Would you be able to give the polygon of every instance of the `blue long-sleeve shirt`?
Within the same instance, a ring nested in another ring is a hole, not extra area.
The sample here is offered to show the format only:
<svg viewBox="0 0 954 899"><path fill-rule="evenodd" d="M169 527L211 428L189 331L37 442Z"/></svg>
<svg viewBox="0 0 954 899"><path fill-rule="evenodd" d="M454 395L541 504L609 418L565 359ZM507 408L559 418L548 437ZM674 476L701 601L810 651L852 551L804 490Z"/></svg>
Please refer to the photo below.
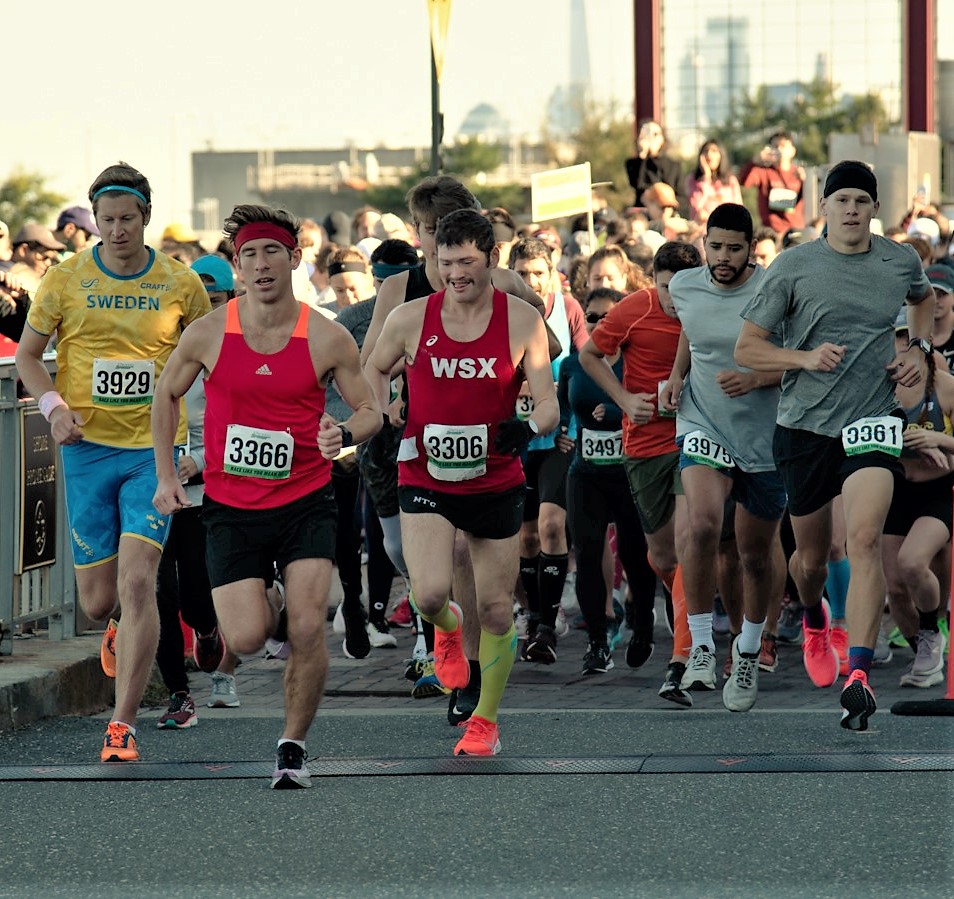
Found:
<svg viewBox="0 0 954 899"><path fill-rule="evenodd" d="M591 471L605 470L608 466L604 463L595 464L584 458L586 431L601 432L607 436L620 430L622 425L622 411L582 368L578 355L574 354L562 361L557 388L557 393L560 409L560 428L568 427L572 418L576 418L577 432L573 466L584 466ZM605 412L604 417L600 422L593 418L593 410L600 404L604 404ZM622 381L623 363L621 357L612 367L617 376Z"/></svg>

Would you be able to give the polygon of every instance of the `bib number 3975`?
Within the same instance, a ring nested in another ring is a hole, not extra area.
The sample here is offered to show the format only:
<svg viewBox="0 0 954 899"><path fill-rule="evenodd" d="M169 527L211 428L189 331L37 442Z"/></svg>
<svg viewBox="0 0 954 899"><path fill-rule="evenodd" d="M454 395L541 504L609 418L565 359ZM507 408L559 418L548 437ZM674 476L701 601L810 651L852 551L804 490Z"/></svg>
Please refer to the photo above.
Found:
<svg viewBox="0 0 954 899"><path fill-rule="evenodd" d="M289 432L258 429L232 424L227 429L223 469L226 474L264 478L272 481L289 478L294 447L294 439Z"/></svg>
<svg viewBox="0 0 954 899"><path fill-rule="evenodd" d="M896 456L900 455L903 443L904 424L901 419L894 416L860 418L842 429L842 444L847 455L855 455L877 451Z"/></svg>
<svg viewBox="0 0 954 899"><path fill-rule="evenodd" d="M126 406L152 403L154 390L155 372L155 363L151 360L124 360L94 359L93 365L92 394L93 405L106 406Z"/></svg>
<svg viewBox="0 0 954 899"><path fill-rule="evenodd" d="M722 444L703 431L697 430L686 434L683 443L682 452L693 461L719 469L729 469L735 467L735 461Z"/></svg>
<svg viewBox="0 0 954 899"><path fill-rule="evenodd" d="M426 456L428 473L436 480L448 482L458 482L482 476L487 472L488 430L486 425L456 426L430 424L425 426L423 443Z"/></svg>

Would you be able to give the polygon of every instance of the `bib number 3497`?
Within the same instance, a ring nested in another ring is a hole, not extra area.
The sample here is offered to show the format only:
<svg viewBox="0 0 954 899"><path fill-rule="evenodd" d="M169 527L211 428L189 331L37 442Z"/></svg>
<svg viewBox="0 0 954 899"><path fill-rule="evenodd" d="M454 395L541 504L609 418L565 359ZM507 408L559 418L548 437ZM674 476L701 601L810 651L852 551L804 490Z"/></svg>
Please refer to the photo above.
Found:
<svg viewBox="0 0 954 899"><path fill-rule="evenodd" d="M876 451L882 452L895 456L900 456L903 443L904 422L899 418L894 416L860 418L842 429L842 444L847 455L856 455Z"/></svg>
<svg viewBox="0 0 954 899"><path fill-rule="evenodd" d="M735 467L735 461L722 444L700 429L687 434L683 440L682 452L693 461L719 469L729 469Z"/></svg>

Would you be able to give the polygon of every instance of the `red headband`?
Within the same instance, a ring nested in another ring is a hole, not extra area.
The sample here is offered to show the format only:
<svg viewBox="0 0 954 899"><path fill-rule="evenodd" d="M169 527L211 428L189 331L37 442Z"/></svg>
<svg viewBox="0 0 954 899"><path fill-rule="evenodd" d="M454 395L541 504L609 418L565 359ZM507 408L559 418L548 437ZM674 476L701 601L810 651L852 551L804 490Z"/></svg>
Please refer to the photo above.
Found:
<svg viewBox="0 0 954 899"><path fill-rule="evenodd" d="M240 252L242 245L249 240L261 239L265 238L274 240L292 250L297 249L297 242L288 230L270 222L253 222L243 225L237 232L234 241L236 255Z"/></svg>

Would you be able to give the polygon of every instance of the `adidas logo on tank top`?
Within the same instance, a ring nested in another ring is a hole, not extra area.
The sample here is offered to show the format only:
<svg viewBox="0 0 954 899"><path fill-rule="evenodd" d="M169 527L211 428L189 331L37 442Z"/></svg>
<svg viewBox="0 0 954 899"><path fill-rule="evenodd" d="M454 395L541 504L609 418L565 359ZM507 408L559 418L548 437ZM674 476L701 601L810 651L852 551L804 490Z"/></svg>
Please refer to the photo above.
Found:
<svg viewBox="0 0 954 899"><path fill-rule="evenodd" d="M256 370L255 374L260 375L271 375L272 373L266 362Z"/></svg>

